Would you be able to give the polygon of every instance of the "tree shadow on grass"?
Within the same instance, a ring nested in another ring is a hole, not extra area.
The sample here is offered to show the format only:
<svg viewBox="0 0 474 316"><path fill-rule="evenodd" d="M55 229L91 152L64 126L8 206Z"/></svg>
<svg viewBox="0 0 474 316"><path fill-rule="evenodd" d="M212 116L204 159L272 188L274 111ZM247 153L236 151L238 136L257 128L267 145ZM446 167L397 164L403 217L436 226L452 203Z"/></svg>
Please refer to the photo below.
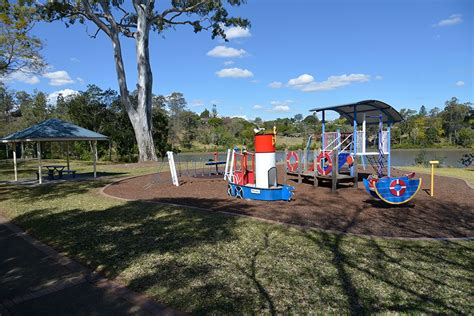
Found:
<svg viewBox="0 0 474 316"><path fill-rule="evenodd" d="M453 291L467 296L471 283L465 269L472 263L473 249L469 244L461 243L392 241L350 237L346 235L312 231L292 232L279 225L272 225L211 212L140 202L127 202L104 209L82 209L78 207L64 211L58 208L37 209L16 217L15 222L28 229L40 239L65 252L94 269L100 270L109 277L123 280L131 289L146 293L160 302L176 308L200 314L211 313L275 313L327 310L348 311L353 314L388 311L430 313L442 312L463 314L468 310L466 301L445 293ZM229 199L168 198L169 203L192 205L215 210L216 205L224 211ZM364 207L358 207L353 217L346 219L342 226L342 232L350 232L364 214ZM251 214L259 204L241 203L235 200L241 214ZM293 221L302 221L301 215L295 212ZM342 198L336 194L332 197L334 204ZM310 303L303 301L300 296L307 297ZM63 188L66 194L74 188ZM307 303L306 307L299 309L301 303ZM332 289L326 293L326 286ZM90 190L86 187L78 190Z"/></svg>
<svg viewBox="0 0 474 316"><path fill-rule="evenodd" d="M467 271L474 255L474 248L458 242L446 241L434 241L426 242L387 240L368 238L350 237L342 233L334 234L307 232L306 237L321 248L329 250L333 257L332 262L337 271L339 281L345 293L350 314L361 314L385 312L418 313L444 313L469 314L469 293L472 281L467 272L463 277L459 271ZM462 293L457 299L465 295L463 304L459 304L448 292ZM356 214L352 222L347 225L346 232L358 219ZM442 257L438 254L443 253L446 257Z"/></svg>
<svg viewBox="0 0 474 316"><path fill-rule="evenodd" d="M212 260L207 261L205 251L238 240L239 236L235 234L234 230L239 219L235 217L139 202L128 202L103 210L84 210L79 208L63 211L56 209L36 209L15 218L15 222L27 229L34 236L69 255L92 268L103 272L107 277L123 279L131 289L147 293L161 303L165 303L177 308L200 313L207 313L215 311L234 312L242 307L253 308L259 298L250 292L236 294L233 288L221 278L212 277L220 263ZM254 279L255 293L266 293L264 287ZM255 276L256 265L254 260L246 277Z"/></svg>

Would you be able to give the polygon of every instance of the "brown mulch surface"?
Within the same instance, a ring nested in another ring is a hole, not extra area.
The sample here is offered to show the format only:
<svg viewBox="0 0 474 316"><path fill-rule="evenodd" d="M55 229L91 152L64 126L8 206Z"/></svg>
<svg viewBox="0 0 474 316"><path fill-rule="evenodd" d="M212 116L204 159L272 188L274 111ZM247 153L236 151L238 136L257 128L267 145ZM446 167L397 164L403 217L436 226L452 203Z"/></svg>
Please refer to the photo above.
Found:
<svg viewBox="0 0 474 316"><path fill-rule="evenodd" d="M294 199L289 202L280 201L272 202L240 200L226 195L227 185L221 177L213 179L182 177L183 184L179 187L173 187L168 172L127 179L113 184L105 190L106 194L122 198L162 202L193 206L210 210L237 213L287 223L358 234L394 237L474 237L474 190L468 187L463 180L435 175L435 197L429 196L430 176L418 174L423 180L422 188L414 199L401 206L392 206L371 197L367 194L361 181L358 189L341 185L336 194L331 192L329 184L314 188L312 182L297 184L291 176L287 182L296 187ZM394 169L392 176L402 175L401 171ZM282 178L284 171L280 165L278 177Z"/></svg>

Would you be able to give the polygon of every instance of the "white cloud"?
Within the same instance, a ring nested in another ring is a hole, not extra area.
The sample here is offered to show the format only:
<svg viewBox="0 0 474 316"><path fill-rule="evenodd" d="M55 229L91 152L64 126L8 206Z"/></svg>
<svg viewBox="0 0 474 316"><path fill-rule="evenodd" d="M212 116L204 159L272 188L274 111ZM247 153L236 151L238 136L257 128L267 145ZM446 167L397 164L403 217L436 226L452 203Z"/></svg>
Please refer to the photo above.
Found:
<svg viewBox="0 0 474 316"><path fill-rule="evenodd" d="M249 29L240 27L241 26L236 26L238 27L224 27L224 31L227 39L241 38L250 37L251 35Z"/></svg>
<svg viewBox="0 0 474 316"><path fill-rule="evenodd" d="M290 86L298 86L308 84L314 81L314 77L308 74L303 74L298 77L293 79L290 79L288 82L289 87Z"/></svg>
<svg viewBox="0 0 474 316"><path fill-rule="evenodd" d="M444 19L433 25L433 27L437 27L450 26L459 24L463 22L462 15L460 14L453 14L446 19Z"/></svg>
<svg viewBox="0 0 474 316"><path fill-rule="evenodd" d="M253 73L250 71L246 69L236 68L225 68L216 72L217 77L225 77L240 78L253 77Z"/></svg>
<svg viewBox="0 0 474 316"><path fill-rule="evenodd" d="M50 79L49 84L50 85L55 86L59 86L74 83L74 80L72 80L67 72L63 70L52 72L47 72L43 74L43 77Z"/></svg>
<svg viewBox="0 0 474 316"><path fill-rule="evenodd" d="M47 98L49 104L56 105L58 96L61 95L65 98L69 96L78 94L78 91L70 89L65 89L61 90L55 91L49 94Z"/></svg>
<svg viewBox="0 0 474 316"><path fill-rule="evenodd" d="M20 71L15 71L4 77L0 77L0 81L7 83L10 82L20 82L33 85L39 83L40 81L39 77L29 72L25 71L26 72Z"/></svg>
<svg viewBox="0 0 474 316"><path fill-rule="evenodd" d="M70 57L70 61L72 62L76 62L77 63L81 61L77 58L75 57L74 57Z"/></svg>
<svg viewBox="0 0 474 316"><path fill-rule="evenodd" d="M272 106L271 111L274 112L286 112L290 111L290 104L294 102L295 101L290 100L287 100L283 101L271 101L270 103Z"/></svg>
<svg viewBox="0 0 474 316"><path fill-rule="evenodd" d="M275 81L270 83L269 82L268 87L275 89L282 88L283 86L283 84L284 83Z"/></svg>
<svg viewBox="0 0 474 316"><path fill-rule="evenodd" d="M78 77L75 79L79 82L77 83L83 84L86 82L80 77Z"/></svg>
<svg viewBox="0 0 474 316"><path fill-rule="evenodd" d="M263 106L259 104L255 104L253 107L253 109L257 109L256 110L264 108L263 107Z"/></svg>
<svg viewBox="0 0 474 316"><path fill-rule="evenodd" d="M313 76L306 74L304 74L296 78L288 80L288 86L305 92L326 91L352 84L353 83L357 83L366 82L370 80L370 76L365 74L353 74L347 75L347 74L332 76L328 77L325 81L318 82L314 80Z"/></svg>
<svg viewBox="0 0 474 316"><path fill-rule="evenodd" d="M243 49L238 49L221 45L215 47L207 53L208 56L220 58L230 58L241 57L247 54L247 52Z"/></svg>
<svg viewBox="0 0 474 316"><path fill-rule="evenodd" d="M465 85L465 82L463 81L458 81L455 83L457 84L455 85L460 87Z"/></svg>
<svg viewBox="0 0 474 316"><path fill-rule="evenodd" d="M233 118L241 118L247 120L247 115L234 115L229 117Z"/></svg>
<svg viewBox="0 0 474 316"><path fill-rule="evenodd" d="M190 103L191 106L193 107L202 106L204 105L204 101L203 101L199 99L194 99L196 100L192 100Z"/></svg>
<svg viewBox="0 0 474 316"><path fill-rule="evenodd" d="M234 61L230 60L229 61L225 61L224 64L225 65L231 65L235 63Z"/></svg>
<svg viewBox="0 0 474 316"><path fill-rule="evenodd" d="M376 75L378 76L375 76L375 80L382 80L383 78L384 77L380 75Z"/></svg>

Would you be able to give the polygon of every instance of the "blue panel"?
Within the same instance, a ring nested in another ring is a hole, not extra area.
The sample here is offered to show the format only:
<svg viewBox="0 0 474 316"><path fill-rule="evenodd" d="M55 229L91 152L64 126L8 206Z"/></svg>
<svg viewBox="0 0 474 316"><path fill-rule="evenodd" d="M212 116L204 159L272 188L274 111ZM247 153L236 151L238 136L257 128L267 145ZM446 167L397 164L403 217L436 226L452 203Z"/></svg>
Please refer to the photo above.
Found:
<svg viewBox="0 0 474 316"><path fill-rule="evenodd" d="M293 192L295 189L294 187L286 185L278 185L277 187L269 189L261 188L257 188L250 186L241 186L230 182L230 195L245 199L257 200L274 201L279 200L290 201L294 194Z"/></svg>
<svg viewBox="0 0 474 316"><path fill-rule="evenodd" d="M412 198L418 191L421 185L421 179L410 179L407 177L398 177L394 178L381 178L375 184L379 197L389 203L399 204L406 202ZM402 185L394 185L398 179ZM400 195L398 196L396 195L397 191Z"/></svg>

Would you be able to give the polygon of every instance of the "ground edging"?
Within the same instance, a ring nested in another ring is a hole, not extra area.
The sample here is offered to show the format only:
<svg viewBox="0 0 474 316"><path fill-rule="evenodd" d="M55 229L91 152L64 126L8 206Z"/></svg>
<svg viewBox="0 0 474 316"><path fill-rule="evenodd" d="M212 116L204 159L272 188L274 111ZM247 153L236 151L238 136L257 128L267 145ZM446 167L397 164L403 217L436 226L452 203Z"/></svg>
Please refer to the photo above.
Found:
<svg viewBox="0 0 474 316"><path fill-rule="evenodd" d="M240 217L267 223L276 224L282 226L305 230L313 230L319 232L341 235L373 239L399 240L416 241L451 241L474 240L474 237L404 237L384 236L360 234L346 232L334 230L327 230L311 226L287 223L253 216L223 211L211 210L195 206L180 204L156 201L123 198L106 193L105 190L109 187L122 181L136 178L153 174L155 173L151 173L149 174L137 175L118 179L106 185L99 190L99 194L100 194L106 197L127 202L141 202L168 206L181 207L186 207L210 213L218 213L230 216Z"/></svg>

